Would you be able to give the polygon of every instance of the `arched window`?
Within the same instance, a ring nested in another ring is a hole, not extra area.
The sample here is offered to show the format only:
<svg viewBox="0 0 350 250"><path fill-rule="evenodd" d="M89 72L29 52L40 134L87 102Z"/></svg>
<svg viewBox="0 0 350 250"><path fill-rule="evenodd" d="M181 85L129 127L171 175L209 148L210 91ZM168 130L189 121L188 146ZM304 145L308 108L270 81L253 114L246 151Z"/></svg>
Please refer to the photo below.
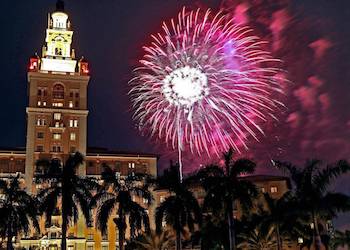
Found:
<svg viewBox="0 0 350 250"><path fill-rule="evenodd" d="M53 88L53 94L52 94L54 99L64 99L64 86L60 84L55 84Z"/></svg>

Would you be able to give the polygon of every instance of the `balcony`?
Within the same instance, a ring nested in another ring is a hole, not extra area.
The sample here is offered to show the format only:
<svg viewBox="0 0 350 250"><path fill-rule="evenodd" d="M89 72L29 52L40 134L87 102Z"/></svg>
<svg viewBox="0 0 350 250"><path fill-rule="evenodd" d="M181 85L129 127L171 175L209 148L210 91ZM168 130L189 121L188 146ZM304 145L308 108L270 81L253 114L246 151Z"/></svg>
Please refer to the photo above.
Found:
<svg viewBox="0 0 350 250"><path fill-rule="evenodd" d="M63 122L56 122L52 124L50 124L49 128L50 132L56 132L54 131L64 132L64 131L66 127Z"/></svg>

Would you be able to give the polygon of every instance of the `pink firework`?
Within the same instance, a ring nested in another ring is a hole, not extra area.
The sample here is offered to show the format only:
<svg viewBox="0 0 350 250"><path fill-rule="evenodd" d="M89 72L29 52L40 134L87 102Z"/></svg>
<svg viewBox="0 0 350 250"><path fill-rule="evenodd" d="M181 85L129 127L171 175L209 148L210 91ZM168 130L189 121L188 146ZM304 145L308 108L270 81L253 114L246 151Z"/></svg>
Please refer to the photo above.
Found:
<svg viewBox="0 0 350 250"><path fill-rule="evenodd" d="M250 137L258 139L259 134L263 134L263 125L270 119L274 119L273 113L281 104L277 99L282 90L278 76L281 70L275 67L281 62L262 49L264 42L260 41L258 37L251 35L252 31L248 28L239 26L230 21L222 14L212 15L209 9L204 14L200 10L188 12L184 9L179 14L177 19L173 19L169 24L163 23L161 32L152 36L153 41L150 46L144 47L145 55L140 61L141 66L135 70L135 76L130 82L132 87L130 94L133 104L134 118L138 123L140 130L160 139L179 151L179 155L187 149L193 153L218 154L232 147L239 152L243 148L247 148L247 141Z"/></svg>

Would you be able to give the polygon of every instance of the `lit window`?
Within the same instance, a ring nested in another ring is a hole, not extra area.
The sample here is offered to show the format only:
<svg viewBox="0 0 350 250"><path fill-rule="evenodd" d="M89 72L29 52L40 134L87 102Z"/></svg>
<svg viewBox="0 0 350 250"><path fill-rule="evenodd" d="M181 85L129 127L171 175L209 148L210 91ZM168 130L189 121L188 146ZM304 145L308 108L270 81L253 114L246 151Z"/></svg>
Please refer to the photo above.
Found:
<svg viewBox="0 0 350 250"><path fill-rule="evenodd" d="M266 192L264 187L262 187L261 190L262 193L265 193Z"/></svg>
<svg viewBox="0 0 350 250"><path fill-rule="evenodd" d="M54 102L53 104L52 102L52 106L55 107L63 107L63 103Z"/></svg>
<svg viewBox="0 0 350 250"><path fill-rule="evenodd" d="M164 196L160 196L160 201L161 203L165 201L165 197Z"/></svg>
<svg viewBox="0 0 350 250"><path fill-rule="evenodd" d="M87 246L87 250L93 250L94 249L93 246Z"/></svg>
<svg viewBox="0 0 350 250"><path fill-rule="evenodd" d="M53 139L58 140L62 139L61 138L61 134L59 133L53 133Z"/></svg>
<svg viewBox="0 0 350 250"><path fill-rule="evenodd" d="M46 122L44 118L38 118L37 121L37 126L45 126Z"/></svg>
<svg viewBox="0 0 350 250"><path fill-rule="evenodd" d="M270 190L271 190L271 193L277 193L278 192L278 188L276 186L272 186Z"/></svg>
<svg viewBox="0 0 350 250"><path fill-rule="evenodd" d="M131 169L134 169L135 167L135 163L131 162L133 163L128 163L128 167Z"/></svg>
<svg viewBox="0 0 350 250"><path fill-rule="evenodd" d="M38 132L37 134L37 138L42 139L44 138L44 132Z"/></svg>
<svg viewBox="0 0 350 250"><path fill-rule="evenodd" d="M73 101L69 101L69 108L73 108Z"/></svg>
<svg viewBox="0 0 350 250"><path fill-rule="evenodd" d="M70 133L70 139L71 141L75 141L76 139L76 133Z"/></svg>
<svg viewBox="0 0 350 250"><path fill-rule="evenodd" d="M58 128L60 127L60 123L59 122L55 122L55 127Z"/></svg>
<svg viewBox="0 0 350 250"><path fill-rule="evenodd" d="M37 104L37 106L41 106L41 101L38 101Z"/></svg>
<svg viewBox="0 0 350 250"><path fill-rule="evenodd" d="M69 120L69 127L76 127L74 128L78 127L78 120L74 119L70 119L72 120Z"/></svg>
<svg viewBox="0 0 350 250"><path fill-rule="evenodd" d="M61 114L62 113L54 113L54 120L61 120L61 116L62 118Z"/></svg>
<svg viewBox="0 0 350 250"><path fill-rule="evenodd" d="M46 104L46 101L43 101L43 106L46 106L47 102Z"/></svg>
<svg viewBox="0 0 350 250"><path fill-rule="evenodd" d="M144 198L143 197L143 202L144 204L148 204L148 199Z"/></svg>

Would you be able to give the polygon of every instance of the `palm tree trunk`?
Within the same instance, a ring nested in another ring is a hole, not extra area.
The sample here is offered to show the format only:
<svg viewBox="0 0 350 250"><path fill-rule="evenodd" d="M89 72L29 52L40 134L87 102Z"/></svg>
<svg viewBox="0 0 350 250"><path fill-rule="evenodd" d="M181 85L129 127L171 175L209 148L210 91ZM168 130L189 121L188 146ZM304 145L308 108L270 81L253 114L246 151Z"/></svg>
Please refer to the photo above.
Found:
<svg viewBox="0 0 350 250"><path fill-rule="evenodd" d="M312 212L313 221L314 227L314 238L315 250L321 250L321 245L322 245L320 233L319 234L318 222L314 212Z"/></svg>
<svg viewBox="0 0 350 250"><path fill-rule="evenodd" d="M119 209L118 212L118 218L114 219L114 221L118 229L118 236L119 246L119 250L124 250L125 234L126 230L126 226L125 217L122 209Z"/></svg>
<svg viewBox="0 0 350 250"><path fill-rule="evenodd" d="M118 229L119 233L118 235L119 239L119 248L120 250L124 250L124 233L122 229Z"/></svg>
<svg viewBox="0 0 350 250"><path fill-rule="evenodd" d="M181 236L181 232L178 228L176 231L176 250L180 250L182 249Z"/></svg>
<svg viewBox="0 0 350 250"><path fill-rule="evenodd" d="M276 228L276 232L277 244L277 248L278 250L282 250L282 243L280 233L279 226L277 223Z"/></svg>
<svg viewBox="0 0 350 250"><path fill-rule="evenodd" d="M66 250L67 248L67 244L66 240L67 230L68 223L66 213L62 211L62 228L61 245L61 250Z"/></svg>
<svg viewBox="0 0 350 250"><path fill-rule="evenodd" d="M12 220L12 216L10 216L8 220L9 220L8 223L7 228L8 226L7 231L7 250L12 250L13 248L12 240L13 236L12 229L12 222L11 224Z"/></svg>
<svg viewBox="0 0 350 250"><path fill-rule="evenodd" d="M12 250L13 248L12 239L13 237L11 232L9 230L7 237L7 250Z"/></svg>
<svg viewBox="0 0 350 250"><path fill-rule="evenodd" d="M233 212L233 203L232 201L228 201L227 204L227 216L229 231L229 249L232 250L236 250L235 233L234 223Z"/></svg>

